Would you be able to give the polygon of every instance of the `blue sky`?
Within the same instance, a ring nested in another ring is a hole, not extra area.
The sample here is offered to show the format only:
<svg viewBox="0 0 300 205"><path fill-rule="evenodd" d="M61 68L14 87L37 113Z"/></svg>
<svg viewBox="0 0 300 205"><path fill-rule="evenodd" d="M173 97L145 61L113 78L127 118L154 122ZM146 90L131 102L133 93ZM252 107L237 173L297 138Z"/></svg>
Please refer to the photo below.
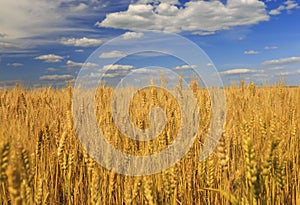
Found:
<svg viewBox="0 0 300 205"><path fill-rule="evenodd" d="M281 76L287 85L300 85L300 29L299 25L300 13L300 1L294 0L267 0L263 1L253 0L202 1L152 0L122 0L118 1L96 0L79 1L65 0L55 0L51 1L43 0L2 0L0 8L0 86L9 86L18 81L24 84L34 86L54 84L59 85L76 78L79 71L86 60L96 49L115 37L122 35L128 39L140 39L144 30L162 31L179 34L195 43L205 51L215 66L223 81L227 85L242 78L248 82L253 81L260 85L264 83L275 84ZM152 66L161 66L177 70L191 69L195 65L186 66L181 62L173 58L151 55L138 59L128 57L119 62L114 71L127 70L148 66L155 62ZM99 60L123 55L116 49ZM115 78L115 74L107 77Z"/></svg>

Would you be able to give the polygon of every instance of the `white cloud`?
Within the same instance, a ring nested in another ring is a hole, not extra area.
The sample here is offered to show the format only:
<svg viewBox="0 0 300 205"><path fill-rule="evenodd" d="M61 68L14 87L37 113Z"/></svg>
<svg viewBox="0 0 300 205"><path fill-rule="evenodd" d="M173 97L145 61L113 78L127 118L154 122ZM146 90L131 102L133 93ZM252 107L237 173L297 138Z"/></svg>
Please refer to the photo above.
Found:
<svg viewBox="0 0 300 205"><path fill-rule="evenodd" d="M158 4L159 3L164 3L175 4L179 4L179 1L177 0L140 0L136 1L136 4L141 4L154 3Z"/></svg>
<svg viewBox="0 0 300 205"><path fill-rule="evenodd" d="M281 12L285 10L289 13L290 13L292 9L300 8L299 7L299 6L297 2L293 0L288 0L286 1L281 5L277 8L270 11L269 14L272 15L277 15L281 14Z"/></svg>
<svg viewBox="0 0 300 205"><path fill-rule="evenodd" d="M98 39L93 39L84 37L82 38L62 38L60 41L61 44L70 46L85 47L93 47L101 45L103 42L102 40Z"/></svg>
<svg viewBox="0 0 300 205"><path fill-rule="evenodd" d="M129 70L133 71L131 72L136 71L133 69L137 69L134 66L130 65L125 65L116 64L112 65L107 65L103 66L103 68L98 70L95 72L91 72L87 77L88 79L91 78L91 80L102 77L107 78L112 78L128 74Z"/></svg>
<svg viewBox="0 0 300 205"><path fill-rule="evenodd" d="M151 74L152 73L157 74L158 72L158 71L154 69L144 68L138 68L140 69L136 69L131 72L133 72L139 74Z"/></svg>
<svg viewBox="0 0 300 205"><path fill-rule="evenodd" d="M66 63L68 68L71 69L76 69L80 68L84 66L85 70L87 68L96 67L99 65L94 63L89 62L85 63L76 62L69 60L68 59L67 63Z"/></svg>
<svg viewBox="0 0 300 205"><path fill-rule="evenodd" d="M64 75L46 75L40 76L39 80L40 78L40 80L51 81L56 81L69 80L74 79L74 76L70 75L66 75L68 74Z"/></svg>
<svg viewBox="0 0 300 205"><path fill-rule="evenodd" d="M283 76L292 75L296 73L294 72L290 72L286 71L288 72L281 72L277 75Z"/></svg>
<svg viewBox="0 0 300 205"><path fill-rule="evenodd" d="M295 70L293 71L285 71L276 73L276 75L283 76L293 75L297 75L300 74L300 70Z"/></svg>
<svg viewBox="0 0 300 205"><path fill-rule="evenodd" d="M256 73L252 75L251 74L252 78L255 77L270 77L270 74L262 73Z"/></svg>
<svg viewBox="0 0 300 205"><path fill-rule="evenodd" d="M271 60L265 61L262 63L262 65L267 66L273 66L284 65L296 63L300 63L300 57L290 57L286 58L283 58Z"/></svg>
<svg viewBox="0 0 300 205"><path fill-rule="evenodd" d="M139 1L138 4L130 4L127 11L116 12L108 14L102 22L97 22L96 25L100 27L107 27L134 30L157 30L173 32L189 31L200 34L210 34L216 31L221 30L228 29L234 26L250 25L258 23L262 21L268 21L269 17L266 11L264 2L257 0L228 0L226 5L219 1L191 1L184 4L184 7L179 8L169 3L151 4L147 4L143 1Z"/></svg>
<svg viewBox="0 0 300 205"><path fill-rule="evenodd" d="M19 49L20 49L20 47L14 44L6 42L0 42L0 46L1 50L3 49L4 50Z"/></svg>
<svg viewBox="0 0 300 205"><path fill-rule="evenodd" d="M122 73L116 72L114 73L105 73L103 77L108 78L112 78L122 75Z"/></svg>
<svg viewBox="0 0 300 205"><path fill-rule="evenodd" d="M102 68L105 70L113 71L120 70L128 70L135 69L135 67L131 65L126 65L114 64L112 65L106 65Z"/></svg>
<svg viewBox="0 0 300 205"><path fill-rule="evenodd" d="M6 65L14 67L20 67L24 65L21 63L9 63Z"/></svg>
<svg viewBox="0 0 300 205"><path fill-rule="evenodd" d="M167 56L169 55L163 52L164 51L158 52L150 51L147 51L143 52L132 54L138 57L156 57L163 56Z"/></svg>
<svg viewBox="0 0 300 205"><path fill-rule="evenodd" d="M30 43L34 42L38 39L32 37L49 35L56 32L69 31L76 32L83 29L86 30L78 19L82 20L93 15L102 16L106 10L102 9L105 4L110 4L109 0L105 2L101 1L85 1L63 0L53 0L49 1L45 0L1 0L0 14L1 24L1 32L6 34L5 38L10 41L18 40L21 42L22 38L32 38ZM119 5L125 5L125 1L121 1ZM99 8L96 10L92 9L94 8ZM90 30L94 29L87 29Z"/></svg>
<svg viewBox="0 0 300 205"><path fill-rule="evenodd" d="M237 39L241 41L245 39L245 37L243 36L241 36Z"/></svg>
<svg viewBox="0 0 300 205"><path fill-rule="evenodd" d="M110 65L106 65L101 69L96 72L91 72L88 76L88 78L101 78L99 77L111 78L119 76L126 74L130 69L132 72L136 71L134 66L130 65L112 64L113 65L109 64Z"/></svg>
<svg viewBox="0 0 300 205"><path fill-rule="evenodd" d="M249 51L244 51L244 54L249 55L253 55L261 53L260 52L253 50L247 50Z"/></svg>
<svg viewBox="0 0 300 205"><path fill-rule="evenodd" d="M300 8L299 7L298 3L294 0L287 0L284 4L286 5L286 9L289 10L296 8Z"/></svg>
<svg viewBox="0 0 300 205"><path fill-rule="evenodd" d="M88 5L84 3L82 3L78 4L78 5L71 8L73 11L77 12L85 10L88 8Z"/></svg>
<svg viewBox="0 0 300 205"><path fill-rule="evenodd" d="M82 67L83 63L73 62L75 61L68 60L67 62L67 66L69 69L78 68Z"/></svg>
<svg viewBox="0 0 300 205"><path fill-rule="evenodd" d="M177 70L184 70L191 69L195 69L198 67L195 65L183 65L181 66L177 66L172 69Z"/></svg>
<svg viewBox="0 0 300 205"><path fill-rule="evenodd" d="M277 15L281 14L281 11L285 10L285 6L281 5L276 9L274 9L269 12L270 15Z"/></svg>
<svg viewBox="0 0 300 205"><path fill-rule="evenodd" d="M263 49L267 50L271 50L278 49L278 47L276 46L265 46L265 48Z"/></svg>
<svg viewBox="0 0 300 205"><path fill-rule="evenodd" d="M241 69L235 69L227 70L219 73L226 75L242 74L246 74L250 73L257 72L256 70L252 70L244 68L239 68Z"/></svg>
<svg viewBox="0 0 300 205"><path fill-rule="evenodd" d="M91 78L101 78L99 77L108 78L112 78L120 76L124 73L122 72L107 73L103 73L99 72L101 73L92 73L88 76Z"/></svg>
<svg viewBox="0 0 300 205"><path fill-rule="evenodd" d="M121 58L126 56L126 54L120 51L115 50L110 52L104 53L103 53L98 57L101 58Z"/></svg>
<svg viewBox="0 0 300 205"><path fill-rule="evenodd" d="M123 34L123 38L126 40L131 39L136 39L140 38L144 36L144 34L140 32L127 32Z"/></svg>
<svg viewBox="0 0 300 205"><path fill-rule="evenodd" d="M50 72L54 72L58 70L55 68L49 67L51 68L47 68L46 71Z"/></svg>
<svg viewBox="0 0 300 205"><path fill-rule="evenodd" d="M3 33L0 33L0 38L4 38L8 35L7 34Z"/></svg>
<svg viewBox="0 0 300 205"><path fill-rule="evenodd" d="M36 35L43 34L49 32L50 28L54 29L56 28L64 22L64 14L57 11L62 1L57 0L55 1L28 0L21 0L23 1L15 0L1 0L0 14L1 24L1 29L7 34L7 38L11 39L31 37Z"/></svg>
<svg viewBox="0 0 300 205"><path fill-rule="evenodd" d="M95 67L99 66L99 65L95 63L88 62L83 64L85 68L86 67Z"/></svg>
<svg viewBox="0 0 300 205"><path fill-rule="evenodd" d="M75 52L80 53L84 52L84 50L82 49L76 49Z"/></svg>
<svg viewBox="0 0 300 205"><path fill-rule="evenodd" d="M281 66L277 66L269 68L269 70L281 70L285 68Z"/></svg>
<svg viewBox="0 0 300 205"><path fill-rule="evenodd" d="M100 72L91 72L87 77L88 79L93 78L98 78L103 77L104 73Z"/></svg>
<svg viewBox="0 0 300 205"><path fill-rule="evenodd" d="M40 60L42 60L48 63L54 63L61 62L64 58L60 56L52 54L47 54L49 55L42 55L35 58L35 59Z"/></svg>
<svg viewBox="0 0 300 205"><path fill-rule="evenodd" d="M202 35L203 36L208 35L212 35L216 33L215 31L195 31L197 32L192 32L192 34L197 35Z"/></svg>

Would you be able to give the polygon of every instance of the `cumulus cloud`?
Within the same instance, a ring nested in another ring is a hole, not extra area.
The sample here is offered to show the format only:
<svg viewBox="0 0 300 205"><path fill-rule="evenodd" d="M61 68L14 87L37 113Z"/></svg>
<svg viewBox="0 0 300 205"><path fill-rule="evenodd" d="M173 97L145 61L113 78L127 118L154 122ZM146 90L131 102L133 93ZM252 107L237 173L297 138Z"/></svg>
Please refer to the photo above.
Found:
<svg viewBox="0 0 300 205"><path fill-rule="evenodd" d="M262 21L268 21L269 17L266 11L264 2L257 0L247 0L243 1L239 0L228 0L226 5L219 1L191 1L186 3L180 8L167 1L161 3L151 4L144 4L149 1L139 1L135 4L130 4L127 10L108 14L102 22L97 22L96 25L100 27L105 27L134 30L156 30L174 32L190 31L196 34L210 34L216 31L221 30L228 29L235 26L249 25L256 24Z"/></svg>
<svg viewBox="0 0 300 205"><path fill-rule="evenodd" d="M247 50L249 51L244 51L244 54L249 55L253 55L261 53L260 52L253 50Z"/></svg>
<svg viewBox="0 0 300 205"><path fill-rule="evenodd" d="M288 0L285 2L284 3L286 7L286 10L290 10L295 8L299 8L299 4L294 0Z"/></svg>
<svg viewBox="0 0 300 205"><path fill-rule="evenodd" d="M132 71L136 71L133 69L137 69L134 66L130 65L113 64L109 64L109 65L102 66L104 67L96 72L93 72L89 73L88 78L98 78L102 77L107 78L112 78L128 74L129 70Z"/></svg>
<svg viewBox="0 0 300 205"><path fill-rule="evenodd" d="M83 63L73 62L75 61L68 60L67 63L67 67L71 69L74 68L78 68L82 67Z"/></svg>
<svg viewBox="0 0 300 205"><path fill-rule="evenodd" d="M83 29L83 27L81 20L92 15L96 16L100 16L104 15L105 10L101 9L105 5L109 6L112 3L108 1L92 1L94 0L86 1L60 0L53 0L49 1L45 0L1 0L0 14L1 24L1 32L5 32L6 36L6 39L14 41L15 40L21 40L23 38L31 38L37 36L43 36L51 34L55 32L70 31L74 31L76 32ZM124 6L129 1L122 0L118 5ZM31 39L31 44L35 39Z"/></svg>
<svg viewBox="0 0 300 205"><path fill-rule="evenodd" d="M101 45L103 42L103 41L99 39L95 39L83 37L84 38L62 38L60 41L61 44L70 46L85 47L93 47Z"/></svg>
<svg viewBox="0 0 300 205"><path fill-rule="evenodd" d="M177 66L172 69L177 70L184 70L191 69L195 69L198 67L195 65L183 65L181 66Z"/></svg>
<svg viewBox="0 0 300 205"><path fill-rule="evenodd" d="M144 36L144 34L140 32L127 32L123 34L123 38L126 40L131 39L136 39L140 38Z"/></svg>
<svg viewBox="0 0 300 205"><path fill-rule="evenodd" d="M0 49L3 50L1 49L5 50L20 49L20 47L14 44L6 42L0 42Z"/></svg>
<svg viewBox="0 0 300 205"><path fill-rule="evenodd" d="M200 35L204 36L208 35L212 35L216 33L215 31L195 31L197 32L192 32L192 34L196 35Z"/></svg>
<svg viewBox="0 0 300 205"><path fill-rule="evenodd" d="M42 55L35 58L35 59L44 61L45 62L50 63L54 63L61 62L64 58L61 56L56 55L52 54L48 54L46 55Z"/></svg>
<svg viewBox="0 0 300 205"><path fill-rule="evenodd" d="M0 14L1 24L1 30L5 31L8 39L14 39L30 37L47 33L49 33L54 30L56 30L66 22L66 16L69 14L59 11L60 6L63 0L48 1L34 0L1 0Z"/></svg>
<svg viewBox="0 0 300 205"><path fill-rule="evenodd" d="M269 12L270 15L277 15L281 14L282 11L285 10L285 6L281 5L277 8L275 9L274 9Z"/></svg>
<svg viewBox="0 0 300 205"><path fill-rule="evenodd" d="M114 73L105 73L103 77L108 78L112 78L117 77L121 75L122 75L122 73L116 72Z"/></svg>
<svg viewBox="0 0 300 205"><path fill-rule="evenodd" d="M76 49L75 52L80 53L84 52L84 50L82 49Z"/></svg>
<svg viewBox="0 0 300 205"><path fill-rule="evenodd" d="M297 72L291 72L287 71L285 72L281 72L277 75L283 76L292 75L296 73Z"/></svg>
<svg viewBox="0 0 300 205"><path fill-rule="evenodd" d="M38 5L34 4L28 0L21 1L21 2L17 0L5 0L1 1L0 13L1 25L1 30L5 31L8 35L8 37L27 37L29 32L26 32L26 29L22 29L19 27L26 25L27 25L28 28L28 24L35 25L39 24L38 21L33 18L32 18L30 22L28 17L30 17L37 16L39 13L37 9L34 12L34 8L35 7L39 8L39 6L42 6L40 1L35 1ZM25 8L30 8L29 5L33 8L32 12L35 13L30 15L30 12ZM42 16L41 15L40 21L44 20ZM31 5L36 5L33 7L34 6Z"/></svg>
<svg viewBox="0 0 300 205"><path fill-rule="evenodd" d="M49 72L53 72L57 71L57 69L52 67L48 68L45 70Z"/></svg>
<svg viewBox="0 0 300 205"><path fill-rule="evenodd" d="M6 65L13 67L20 67L24 65L21 63L9 63Z"/></svg>
<svg viewBox="0 0 300 205"><path fill-rule="evenodd" d="M157 70L152 69L148 68L138 68L140 69L136 69L131 72L141 74L149 73L147 74L152 73L157 73Z"/></svg>
<svg viewBox="0 0 300 205"><path fill-rule="evenodd" d="M300 74L300 70L291 70L289 71L284 71L275 73L275 75L279 76L283 76L296 75Z"/></svg>
<svg viewBox="0 0 300 205"><path fill-rule="evenodd" d="M276 67L272 67L267 70L281 70L285 68L281 66L274 66Z"/></svg>
<svg viewBox="0 0 300 205"><path fill-rule="evenodd" d="M286 10L289 14L290 13L292 9L299 8L299 7L298 3L294 0L288 0L286 1L281 5L277 8L270 11L269 14L272 15L278 15L282 13L282 11Z"/></svg>
<svg viewBox="0 0 300 205"><path fill-rule="evenodd" d="M7 34L3 33L0 33L0 38L4 38L8 35Z"/></svg>
<svg viewBox="0 0 300 205"><path fill-rule="evenodd" d="M56 81L71 80L75 78L71 75L64 74L66 75L46 75L40 76L39 80L40 78L40 80L51 81Z"/></svg>
<svg viewBox="0 0 300 205"><path fill-rule="evenodd" d="M113 78L119 76L119 73L105 73L103 77L106 78Z"/></svg>
<svg viewBox="0 0 300 205"><path fill-rule="evenodd" d="M167 56L169 55L163 52L164 51L159 52L153 51L145 51L143 52L132 54L138 57L158 57L163 56Z"/></svg>
<svg viewBox="0 0 300 205"><path fill-rule="evenodd" d="M82 11L87 9L88 7L88 5L84 3L79 3L79 4L73 7L71 7L72 10L76 12Z"/></svg>
<svg viewBox="0 0 300 205"><path fill-rule="evenodd" d="M103 53L98 57L101 58L121 58L126 56L126 54L120 51L116 50L113 51L105 53Z"/></svg>
<svg viewBox="0 0 300 205"><path fill-rule="evenodd" d="M252 70L244 68L239 68L241 69L235 69L227 70L219 73L226 75L242 74L246 74L256 72L255 70Z"/></svg>
<svg viewBox="0 0 300 205"><path fill-rule="evenodd" d="M105 70L115 71L118 70L128 70L135 69L135 67L131 65L124 65L118 64L115 64L111 65L106 65L102 68Z"/></svg>
<svg viewBox="0 0 300 205"><path fill-rule="evenodd" d="M89 73L89 75L87 77L88 79L93 78L98 78L103 77L104 73L102 72L93 72Z"/></svg>
<svg viewBox="0 0 300 205"><path fill-rule="evenodd" d="M265 48L263 49L268 50L274 50L279 48L276 46L265 46Z"/></svg>
<svg viewBox="0 0 300 205"><path fill-rule="evenodd" d="M137 3L135 4L142 4L153 3L157 4L162 3L177 4L179 4L179 1L177 0L139 0L135 2Z"/></svg>
<svg viewBox="0 0 300 205"><path fill-rule="evenodd" d="M263 62L262 65L267 66L275 66L286 65L296 63L300 63L300 57L287 57L289 58L284 58L269 60Z"/></svg>
<svg viewBox="0 0 300 205"><path fill-rule="evenodd" d="M112 78L121 76L126 73L123 71L116 71L118 72L108 73L104 73L98 72L96 73L94 72L89 75L89 78L101 78L99 77L108 78Z"/></svg>
<svg viewBox="0 0 300 205"><path fill-rule="evenodd" d="M97 67L99 65L94 63L89 62L85 63L76 62L69 60L68 60L66 64L67 64L67 68L71 69L75 69L82 68L84 65L84 69L85 68Z"/></svg>

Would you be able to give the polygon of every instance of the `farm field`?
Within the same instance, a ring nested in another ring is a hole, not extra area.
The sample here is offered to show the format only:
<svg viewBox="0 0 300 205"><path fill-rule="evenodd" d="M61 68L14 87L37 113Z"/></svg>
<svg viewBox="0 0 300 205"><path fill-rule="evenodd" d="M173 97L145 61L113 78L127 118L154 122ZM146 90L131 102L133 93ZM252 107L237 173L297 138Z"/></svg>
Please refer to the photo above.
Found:
<svg viewBox="0 0 300 205"><path fill-rule="evenodd" d="M72 98L73 88L69 86L61 89L45 88L28 90L18 85L13 88L0 90L0 204L158 204L222 204L255 204L262 205L285 204L300 204L300 87L285 87L281 82L274 86L259 87L252 83L247 85L234 85L225 89L227 105L226 121L221 139L213 153L203 161L198 160L210 123L211 104L208 92L204 89L193 87L193 93L197 99L201 120L196 140L189 152L178 163L161 173L147 176L126 176L109 171L93 160L83 148L77 138L72 113ZM114 89L106 87L100 87L97 92L96 115L99 126L104 131L108 141L120 150L135 155L147 155L160 151L172 143L179 128L179 108L165 92L154 89L143 90L140 94L133 98L131 113L133 120L140 129L146 128L149 123L145 117L153 105L165 108L168 121L164 130L158 137L147 143L138 143L122 135L114 125L109 106Z"/></svg>

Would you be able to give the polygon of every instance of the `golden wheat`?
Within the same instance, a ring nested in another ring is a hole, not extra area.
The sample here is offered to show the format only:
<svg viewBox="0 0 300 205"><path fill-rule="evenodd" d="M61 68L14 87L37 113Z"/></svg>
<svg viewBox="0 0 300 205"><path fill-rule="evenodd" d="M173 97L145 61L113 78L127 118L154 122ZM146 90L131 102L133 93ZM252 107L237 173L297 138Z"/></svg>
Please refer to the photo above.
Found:
<svg viewBox="0 0 300 205"><path fill-rule="evenodd" d="M280 204L300 204L300 198L300 102L300 87L286 87L280 82L277 86L259 87L253 83L247 85L242 80L240 86L232 86L225 89L227 100L227 114L222 137L214 152L204 161L199 161L199 155L210 128L211 104L208 91L198 86L195 80L189 84L197 101L201 118L196 140L189 152L177 163L168 169L154 175L133 177L116 174L96 163L83 148L78 140L72 117L72 100L73 90L71 85L60 90L49 88L27 90L19 85L13 88L0 91L0 204L159 204L263 204L267 205ZM130 105L130 119L137 128L148 129L150 124L149 113L152 108L160 107L166 112L166 125L156 138L148 142L138 142L124 136L123 131L131 132L131 128L126 126L126 119L117 129L112 116L111 104L114 88L100 86L96 94L95 111L99 127L111 144L121 151L134 155L143 156L159 152L173 143L181 125L181 112L179 106L167 90L156 88L153 84L148 89L144 89L135 94ZM184 89L180 77L176 90L183 95ZM114 161L110 153L104 153L108 164L113 165ZM89 106L88 101L80 105L80 117L85 113L85 106ZM127 161L116 166L126 167ZM162 85L166 86L166 81L162 80Z"/></svg>

